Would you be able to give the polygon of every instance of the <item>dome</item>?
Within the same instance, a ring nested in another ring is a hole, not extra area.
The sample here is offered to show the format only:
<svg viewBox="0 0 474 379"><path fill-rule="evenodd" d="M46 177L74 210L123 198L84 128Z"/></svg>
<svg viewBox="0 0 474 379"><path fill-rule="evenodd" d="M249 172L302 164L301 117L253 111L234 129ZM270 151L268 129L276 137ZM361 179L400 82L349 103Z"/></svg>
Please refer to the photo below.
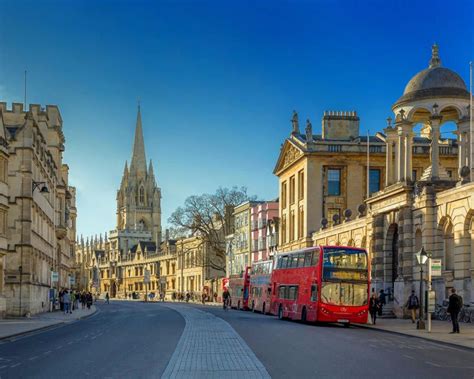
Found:
<svg viewBox="0 0 474 379"><path fill-rule="evenodd" d="M432 98L449 97L464 98L469 99L469 93L463 80L458 74L451 70L441 66L441 61L438 54L438 48L435 44L432 48L432 56L429 67L416 74L408 83L405 88L403 96L395 103L394 107L409 102Z"/></svg>

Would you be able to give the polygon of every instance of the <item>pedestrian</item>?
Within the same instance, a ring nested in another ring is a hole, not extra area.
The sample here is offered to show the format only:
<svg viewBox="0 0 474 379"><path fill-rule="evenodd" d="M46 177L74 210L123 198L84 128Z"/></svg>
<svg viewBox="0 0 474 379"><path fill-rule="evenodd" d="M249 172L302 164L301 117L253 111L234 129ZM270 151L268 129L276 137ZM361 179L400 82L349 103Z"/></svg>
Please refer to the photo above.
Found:
<svg viewBox="0 0 474 379"><path fill-rule="evenodd" d="M64 289L61 289L59 293L59 299L60 307L60 311L64 311L64 300L63 302Z"/></svg>
<svg viewBox="0 0 474 379"><path fill-rule="evenodd" d="M214 296L214 302L217 302L217 298L218 298L217 292L214 292L213 298Z"/></svg>
<svg viewBox="0 0 474 379"><path fill-rule="evenodd" d="M383 308L384 305L386 305L386 297L385 293L383 289L380 290L379 299L378 297L379 302L378 315L381 316L382 316Z"/></svg>
<svg viewBox="0 0 474 379"><path fill-rule="evenodd" d="M191 296L189 292L187 292L186 295L186 302L189 302Z"/></svg>
<svg viewBox="0 0 474 379"><path fill-rule="evenodd" d="M416 319L416 312L420 305L418 297L416 295L414 290L412 290L412 292L410 296L407 301L406 306L411 312L411 315L412 323L415 323Z"/></svg>
<svg viewBox="0 0 474 379"><path fill-rule="evenodd" d="M452 293L449 298L449 304L447 310L448 313L450 313L453 327L453 331L449 333L452 333L450 334L456 333L460 333L458 318L463 305L463 300L461 296L457 294L456 293L456 289L452 287L451 292Z"/></svg>
<svg viewBox="0 0 474 379"><path fill-rule="evenodd" d="M78 309L79 307L80 297L80 293L76 291L74 297L75 301L74 299L74 309Z"/></svg>
<svg viewBox="0 0 474 379"><path fill-rule="evenodd" d="M373 292L370 299L369 304L369 310L372 320L373 325L377 324L376 323L376 319L379 308L379 298L378 300L375 292Z"/></svg>
<svg viewBox="0 0 474 379"><path fill-rule="evenodd" d="M65 290L63 293L63 302L64 312L65 314L72 313L71 311L70 313L70 308L71 298L69 293L68 290Z"/></svg>
<svg viewBox="0 0 474 379"><path fill-rule="evenodd" d="M226 310L227 310L231 303L231 296L229 291L227 287L225 287L222 295L223 301L223 309Z"/></svg>
<svg viewBox="0 0 474 379"><path fill-rule="evenodd" d="M72 312L74 309L75 300L75 295L73 291L71 289L70 294L70 300L69 313L73 313Z"/></svg>
<svg viewBox="0 0 474 379"><path fill-rule="evenodd" d="M165 296L164 292L160 292L160 298L161 302L164 302L165 300Z"/></svg>
<svg viewBox="0 0 474 379"><path fill-rule="evenodd" d="M86 295L86 301L87 309L90 309L91 305L92 305L93 299L91 292L88 292Z"/></svg>
<svg viewBox="0 0 474 379"><path fill-rule="evenodd" d="M207 293L203 292L201 297L202 299L202 303L204 306L206 299L206 294Z"/></svg>
<svg viewBox="0 0 474 379"><path fill-rule="evenodd" d="M81 294L81 301L82 309L85 309L86 305L86 293L84 290Z"/></svg>
<svg viewBox="0 0 474 379"><path fill-rule="evenodd" d="M109 304L109 298L110 300L109 295L109 294L110 293L106 292L105 299L107 304Z"/></svg>

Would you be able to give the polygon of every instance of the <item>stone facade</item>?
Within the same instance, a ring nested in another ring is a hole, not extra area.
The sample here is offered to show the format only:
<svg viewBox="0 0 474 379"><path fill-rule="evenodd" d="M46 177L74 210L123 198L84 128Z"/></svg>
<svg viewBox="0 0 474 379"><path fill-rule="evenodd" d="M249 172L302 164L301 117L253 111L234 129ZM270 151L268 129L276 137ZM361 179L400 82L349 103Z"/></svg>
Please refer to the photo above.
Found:
<svg viewBox="0 0 474 379"><path fill-rule="evenodd" d="M411 290L420 291L420 270L415 255L423 247L435 258L442 259L442 276L432 278L431 285L435 291L438 304L447 297L451 288L456 288L466 303L474 302L474 192L472 152L474 148L474 142L469 133L469 96L459 75L441 67L437 47L434 46L429 68L416 75L410 82L403 95L392 108L395 113L395 124L387 127L383 136L385 148L381 148L386 160L385 177L385 188L372 194L362 202L363 186L358 193L348 193L360 200L359 215L349 215L334 226L324 222L312 235L313 244L344 245L366 247L371 257L372 269L372 286L377 291L384 288L389 294L389 305L397 316L402 317L404 313L404 305ZM440 128L447 122L454 122L457 127L457 141L440 138ZM422 124L421 137L415 137L413 130L416 124ZM429 142L429 149L417 145L421 138ZM419 168L414 176L414 167ZM452 78L452 82L445 78Z"/></svg>
<svg viewBox="0 0 474 379"><path fill-rule="evenodd" d="M278 245L278 235L273 225L278 222L278 201L273 201L263 202L256 205L251 208L251 228L252 250L251 263L261 260L267 260L277 251Z"/></svg>
<svg viewBox="0 0 474 379"><path fill-rule="evenodd" d="M1 135L2 146L0 156L0 235L8 241L0 238L1 254L0 258L4 264L4 288L2 300L6 298L4 312L9 315L21 316L49 310L49 289L53 287L57 289L70 286L70 278L73 274L74 256L74 248L76 237L76 218L75 189L68 184L69 167L61 161L65 146L62 119L58 107L49 105L44 108L39 105L30 105L28 112L23 108L23 104L14 103L12 109L7 109L6 103L0 103ZM52 282L52 271L57 272L59 277L58 282ZM7 204L5 196L10 196Z"/></svg>

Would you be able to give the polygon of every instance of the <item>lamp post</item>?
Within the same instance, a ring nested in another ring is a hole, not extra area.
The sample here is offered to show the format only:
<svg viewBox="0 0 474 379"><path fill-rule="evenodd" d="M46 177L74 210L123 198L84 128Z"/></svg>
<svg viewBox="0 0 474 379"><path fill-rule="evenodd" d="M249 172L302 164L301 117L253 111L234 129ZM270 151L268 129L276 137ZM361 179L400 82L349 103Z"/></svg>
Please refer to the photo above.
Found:
<svg viewBox="0 0 474 379"><path fill-rule="evenodd" d="M419 289L420 297L420 303L419 318L417 328L420 329L425 329L425 325L423 317L423 308L424 304L423 297L423 266L427 261L427 260L431 261L431 256L429 256L423 246L419 252L415 255L418 263L420 266L420 291ZM428 284L432 278L430 278L430 268L428 271ZM429 329L431 323L430 316L429 318Z"/></svg>

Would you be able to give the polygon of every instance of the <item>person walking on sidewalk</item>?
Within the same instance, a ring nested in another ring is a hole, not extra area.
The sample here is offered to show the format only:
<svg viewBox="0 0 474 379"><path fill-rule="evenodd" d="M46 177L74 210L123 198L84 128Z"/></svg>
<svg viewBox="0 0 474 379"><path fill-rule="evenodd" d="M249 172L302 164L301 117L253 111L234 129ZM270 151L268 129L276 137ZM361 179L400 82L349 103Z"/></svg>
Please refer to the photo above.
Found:
<svg viewBox="0 0 474 379"><path fill-rule="evenodd" d="M380 306L379 303L379 298L378 300L375 292L373 292L370 299L369 304L369 310L372 320L372 324L375 325L376 323L376 319L378 311Z"/></svg>
<svg viewBox="0 0 474 379"><path fill-rule="evenodd" d="M411 315L412 323L415 323L416 319L416 312L419 307L420 306L418 297L416 295L414 290L412 290L412 292L406 304L406 307L411 311Z"/></svg>
<svg viewBox="0 0 474 379"><path fill-rule="evenodd" d="M458 318L463 305L463 301L462 297L456 294L456 289L452 287L451 291L452 293L449 298L449 304L447 310L448 313L450 313L453 327L453 331L450 333L460 333Z"/></svg>
<svg viewBox="0 0 474 379"><path fill-rule="evenodd" d="M109 304L110 296L109 298L109 294L110 293L106 292L105 299L107 304Z"/></svg>
<svg viewBox="0 0 474 379"><path fill-rule="evenodd" d="M72 313L70 310L71 300L71 298L68 290L65 290L63 294L63 296L64 310L65 314Z"/></svg>
<svg viewBox="0 0 474 379"><path fill-rule="evenodd" d="M386 295L383 289L380 290L379 299L378 297L379 302L378 315L381 316L382 316L383 308L384 305L386 305Z"/></svg>

